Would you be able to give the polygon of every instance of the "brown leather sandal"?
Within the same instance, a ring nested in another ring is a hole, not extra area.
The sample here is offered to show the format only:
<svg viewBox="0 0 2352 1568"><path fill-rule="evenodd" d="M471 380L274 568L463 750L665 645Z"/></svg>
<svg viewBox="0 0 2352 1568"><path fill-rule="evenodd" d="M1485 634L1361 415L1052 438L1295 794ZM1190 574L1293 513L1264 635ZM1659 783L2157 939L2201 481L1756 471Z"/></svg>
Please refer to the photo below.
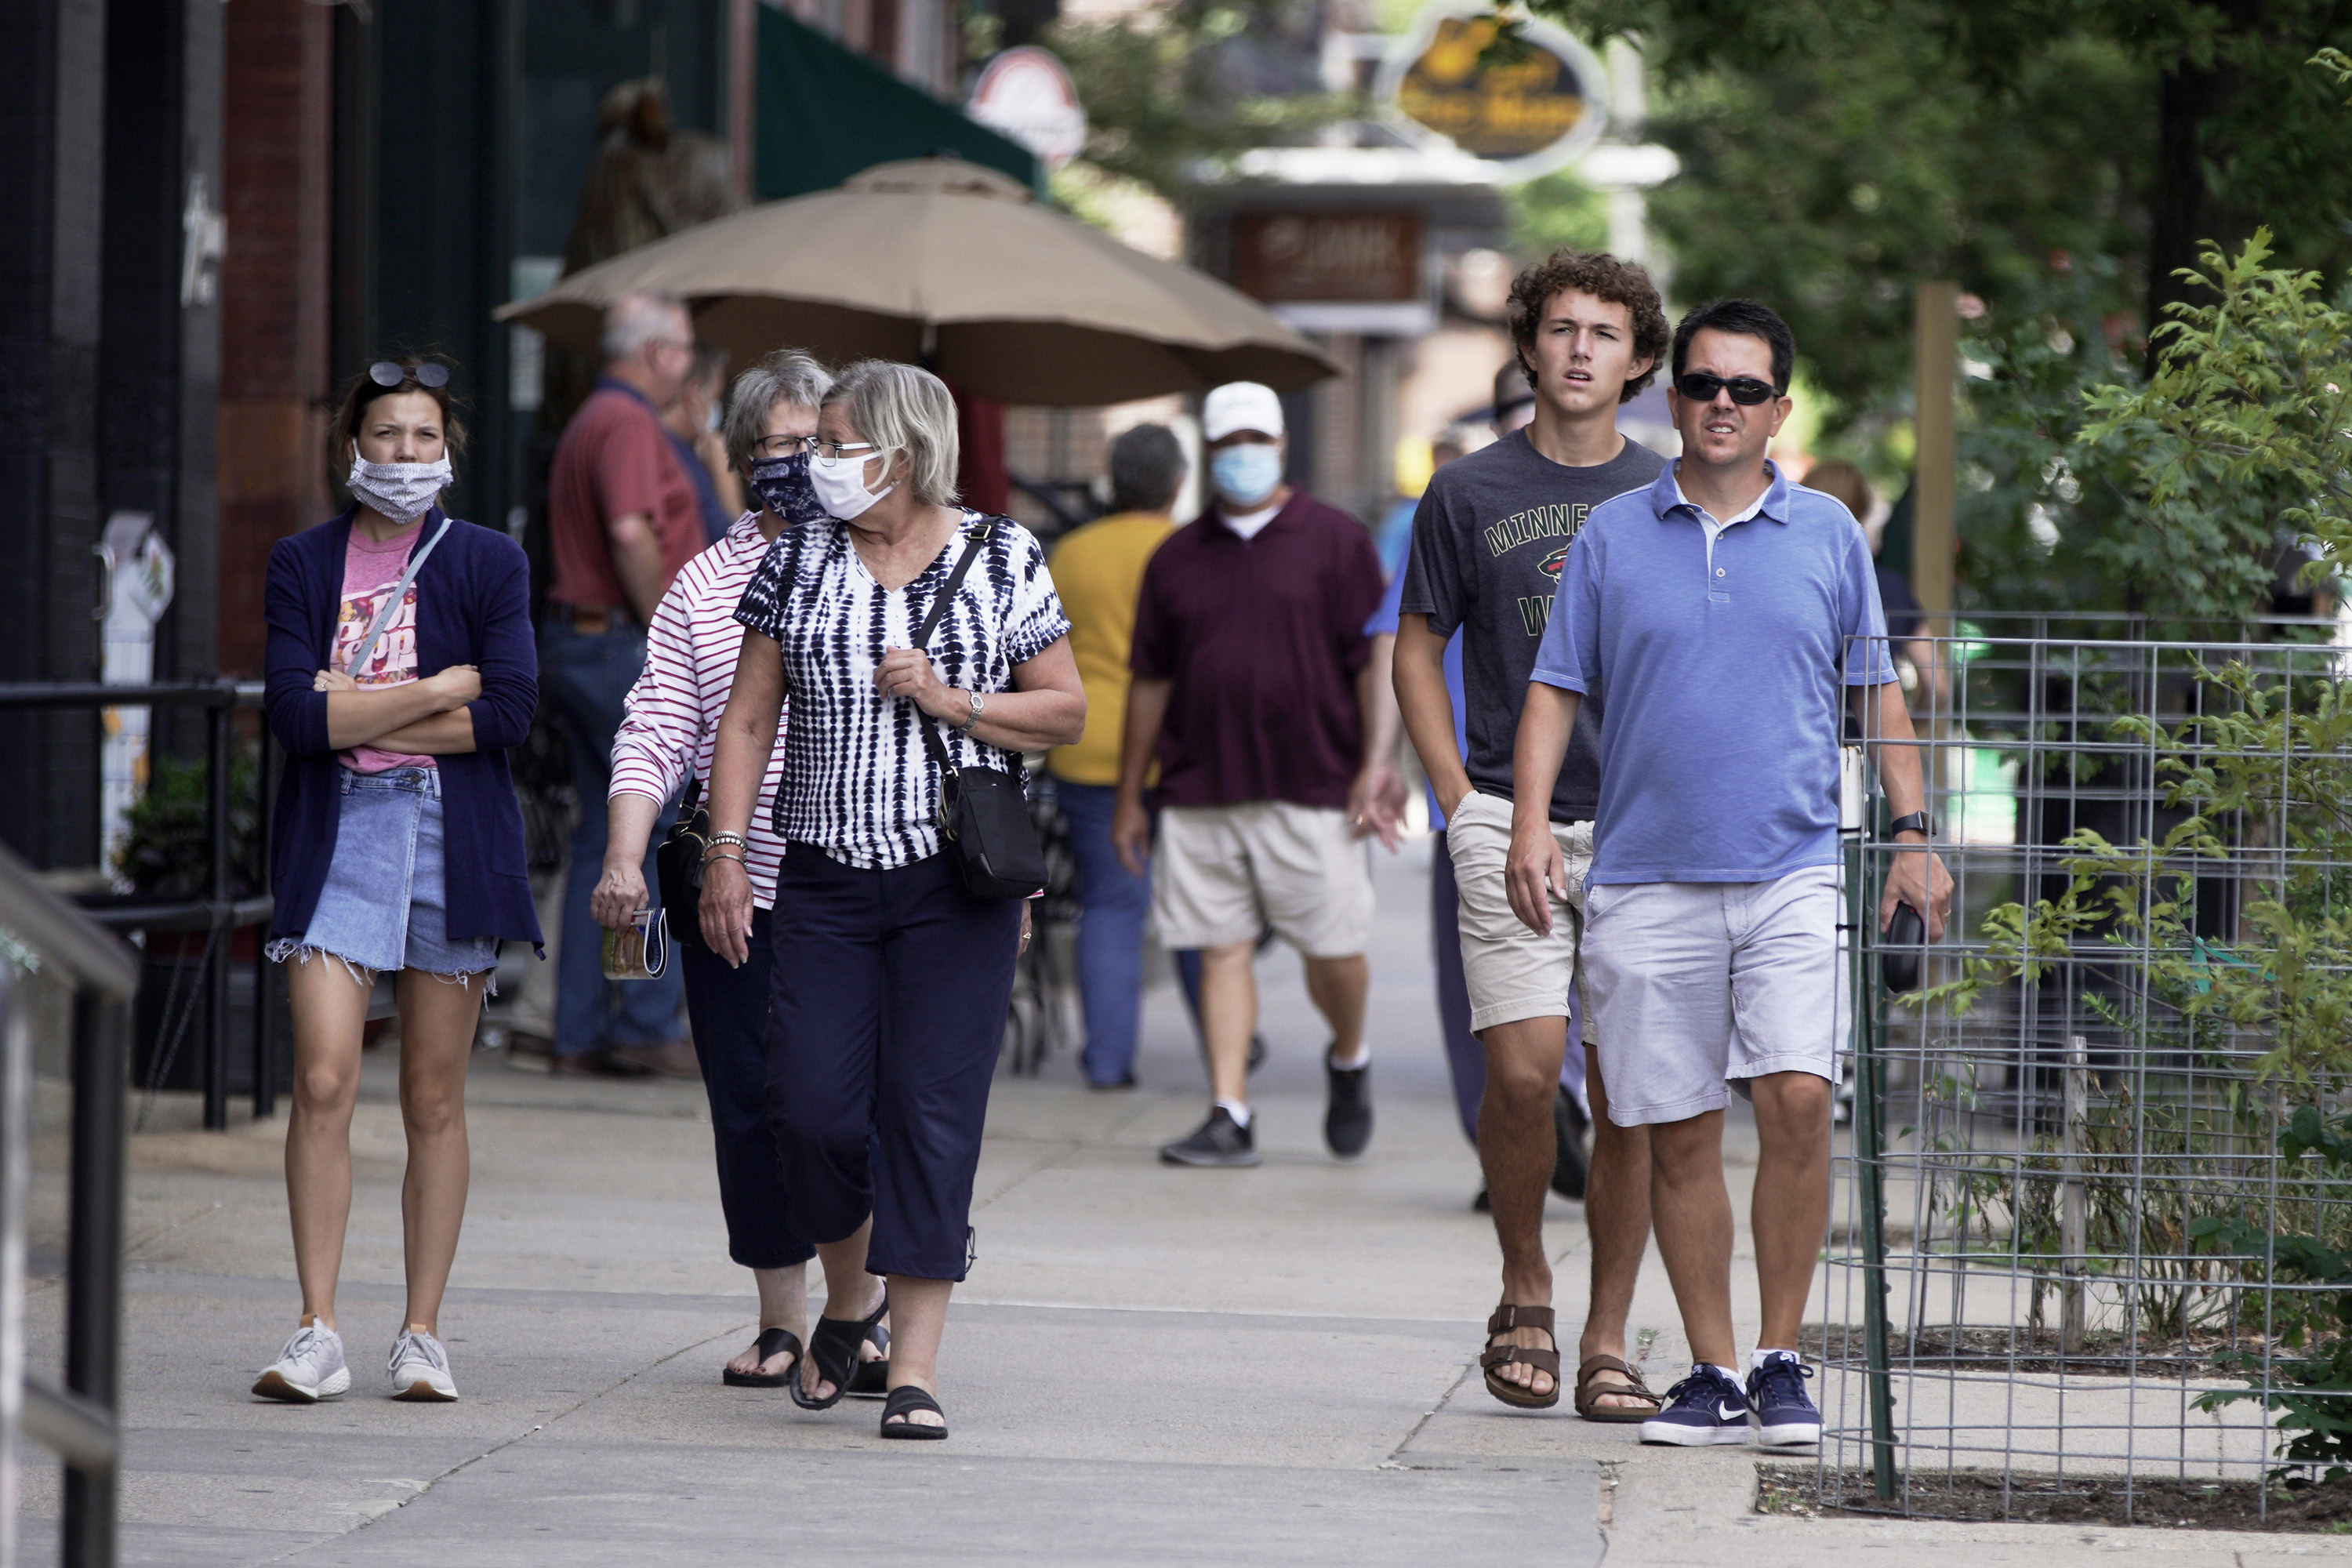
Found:
<svg viewBox="0 0 2352 1568"><path fill-rule="evenodd" d="M1587 1359L1580 1367L1574 1399L1575 1413L1586 1421L1614 1424L1640 1423L1656 1415L1663 1407L1663 1400L1647 1387L1640 1373L1619 1358L1602 1355ZM1648 1402L1649 1408L1603 1407L1597 1403L1602 1397L1635 1398ZM1626 1385L1593 1386L1595 1379L1603 1373L1615 1373L1626 1379Z"/></svg>
<svg viewBox="0 0 2352 1568"><path fill-rule="evenodd" d="M1559 1357L1554 1330L1554 1312L1550 1307L1521 1306L1501 1303L1486 1323L1488 1345L1480 1361L1486 1390L1502 1403L1519 1408L1542 1409L1555 1407L1560 1397ZM1549 1392L1538 1395L1529 1388L1497 1376L1497 1370L1512 1363L1525 1364L1549 1376L1553 1385ZM1495 1343L1496 1337L1520 1328L1538 1329L1553 1341L1550 1350Z"/></svg>

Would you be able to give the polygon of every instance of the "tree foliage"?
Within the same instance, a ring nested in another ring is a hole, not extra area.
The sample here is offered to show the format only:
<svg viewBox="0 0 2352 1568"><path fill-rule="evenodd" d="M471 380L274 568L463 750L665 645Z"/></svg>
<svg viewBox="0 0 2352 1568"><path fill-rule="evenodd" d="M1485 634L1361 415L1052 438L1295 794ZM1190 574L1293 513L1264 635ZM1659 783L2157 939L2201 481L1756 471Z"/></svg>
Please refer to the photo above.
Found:
<svg viewBox="0 0 2352 1568"><path fill-rule="evenodd" d="M1315 60L1316 8L1303 0L1177 0L1172 4L1130 11L1107 20L1066 21L1055 26L1045 40L1069 68L1091 124L1085 159L1111 175L1138 182L1181 204L1205 174L1229 170L1240 154L1254 148L1295 142L1358 110L1354 99L1328 92L1299 64Z"/></svg>
<svg viewBox="0 0 2352 1568"><path fill-rule="evenodd" d="M2159 370L2145 386L2094 388L2084 395L2084 443L2118 442L2134 455L2151 508L2162 513L2253 505L2321 549L2310 571L2333 577L2352 556L2352 471L2347 471L2347 429L2352 429L2352 310L2323 299L2318 273L2270 267L2272 236L2265 227L2233 259L2211 251L2191 280L2215 297L2210 304L2181 307L2158 331Z"/></svg>
<svg viewBox="0 0 2352 1568"><path fill-rule="evenodd" d="M2314 574L2335 576L2352 550L2352 485L2342 432L2352 426L2352 311L2321 299L2317 275L2273 267L2268 232L2260 230L2233 258L2213 249L2184 279L2195 292L2157 332L2157 370L2145 379L2097 305L2106 288L2095 279L2058 279L1975 323L1967 350L1985 378L1971 384L1973 421L1961 433L1960 575L1967 605L2010 610L2132 611L2171 624L2235 620L2268 610L2283 552L2315 546Z"/></svg>
<svg viewBox="0 0 2352 1568"><path fill-rule="evenodd" d="M2174 294L2148 284L2193 261L2200 239L2237 242L2267 219L2287 266L2339 274L2352 260L2352 240L2340 221L2352 202L2352 120L2337 110L2343 89L2304 65L2321 43L2346 36L2352 12L2336 0L1536 0L1536 6L1588 37L1636 36L1664 85L1650 131L1683 156L1684 174L1654 194L1653 220L1675 254L1677 292L1688 300L1733 292L1767 300L1789 316L1817 379L1853 420L1900 406L1908 389L1910 286L1920 278L1951 277L2001 312L2034 302L2053 254L2116 263L2094 272L2114 289L2103 309L2147 322Z"/></svg>

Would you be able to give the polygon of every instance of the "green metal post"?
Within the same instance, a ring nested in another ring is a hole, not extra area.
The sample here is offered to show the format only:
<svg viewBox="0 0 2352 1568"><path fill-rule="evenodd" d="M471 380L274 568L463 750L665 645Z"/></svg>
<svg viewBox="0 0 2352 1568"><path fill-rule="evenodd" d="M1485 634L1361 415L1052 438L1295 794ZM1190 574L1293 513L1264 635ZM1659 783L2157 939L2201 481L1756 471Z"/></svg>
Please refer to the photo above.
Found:
<svg viewBox="0 0 2352 1568"><path fill-rule="evenodd" d="M1895 1435L1891 1390L1883 1171L1883 1076L1878 1047L1885 1023L1884 994L1868 939L1874 931L1877 900L1872 869L1858 834L1849 840L1847 919L1854 938L1855 1099L1853 1130L1864 1254L1866 1381L1872 1434L1872 1460L1877 1497L1891 1500L1895 1494Z"/></svg>

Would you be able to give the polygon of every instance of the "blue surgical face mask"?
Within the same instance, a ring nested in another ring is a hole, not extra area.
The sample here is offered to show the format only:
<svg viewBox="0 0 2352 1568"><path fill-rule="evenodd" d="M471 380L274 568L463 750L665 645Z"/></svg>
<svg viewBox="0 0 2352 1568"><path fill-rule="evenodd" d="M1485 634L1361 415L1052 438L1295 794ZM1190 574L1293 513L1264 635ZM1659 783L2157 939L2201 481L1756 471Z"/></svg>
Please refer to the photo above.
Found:
<svg viewBox="0 0 2352 1568"><path fill-rule="evenodd" d="M1278 488L1282 479L1282 455L1278 445L1247 442L1215 450L1212 456L1210 470L1213 484L1222 500L1235 507L1247 508L1263 503Z"/></svg>
<svg viewBox="0 0 2352 1568"><path fill-rule="evenodd" d="M809 477L809 456L805 451L754 461L750 471L750 484L770 509L790 527L820 521L826 515L814 490Z"/></svg>

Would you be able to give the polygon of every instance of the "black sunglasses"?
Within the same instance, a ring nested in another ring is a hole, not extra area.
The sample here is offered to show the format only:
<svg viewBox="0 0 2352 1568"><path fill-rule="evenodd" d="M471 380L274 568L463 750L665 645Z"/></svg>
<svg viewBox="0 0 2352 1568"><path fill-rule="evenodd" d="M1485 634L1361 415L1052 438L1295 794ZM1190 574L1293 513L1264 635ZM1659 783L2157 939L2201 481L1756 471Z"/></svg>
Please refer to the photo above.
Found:
<svg viewBox="0 0 2352 1568"><path fill-rule="evenodd" d="M1734 403L1745 405L1760 405L1778 395L1778 390L1768 382L1750 376L1723 378L1707 373L1689 372L1675 378L1675 386L1684 397L1700 403L1711 403L1719 392L1727 390Z"/></svg>
<svg viewBox="0 0 2352 1568"><path fill-rule="evenodd" d="M450 378L447 366L426 361L411 367L389 360L377 362L369 367L369 377L374 384L389 388L396 387L412 375L420 386L437 389L446 385Z"/></svg>

